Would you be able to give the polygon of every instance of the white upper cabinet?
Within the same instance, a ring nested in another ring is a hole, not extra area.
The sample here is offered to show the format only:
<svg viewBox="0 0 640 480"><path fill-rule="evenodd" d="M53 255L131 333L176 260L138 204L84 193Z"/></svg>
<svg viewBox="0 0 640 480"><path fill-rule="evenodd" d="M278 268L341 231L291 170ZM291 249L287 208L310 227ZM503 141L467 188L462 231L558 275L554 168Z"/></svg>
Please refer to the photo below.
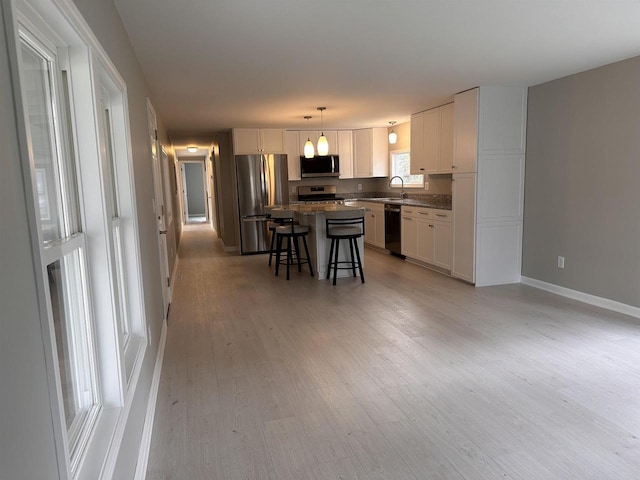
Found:
<svg viewBox="0 0 640 480"><path fill-rule="evenodd" d="M239 128L232 130L234 149L234 154L262 154L260 153L274 154L285 153L285 147L284 130L280 129L275 129Z"/></svg>
<svg viewBox="0 0 640 480"><path fill-rule="evenodd" d="M423 173L437 173L438 161L440 146L440 109L437 108L423 112L423 157L420 163L421 167L419 172Z"/></svg>
<svg viewBox="0 0 640 480"><path fill-rule="evenodd" d="M424 112L411 114L410 129L410 153L411 157L410 170L412 174L422 174L426 168L424 157Z"/></svg>
<svg viewBox="0 0 640 480"><path fill-rule="evenodd" d="M337 141L340 166L340 178L343 179L353 178L354 174L353 157L353 134L351 130L341 130L337 132Z"/></svg>
<svg viewBox="0 0 640 480"><path fill-rule="evenodd" d="M353 131L354 162L354 177L360 178L385 177L389 175L388 144L388 132L387 128L372 128L370 129L361 129Z"/></svg>
<svg viewBox="0 0 640 480"><path fill-rule="evenodd" d="M453 103L411 115L411 174L427 174L448 173L452 172L453 150Z"/></svg>
<svg viewBox="0 0 640 480"><path fill-rule="evenodd" d="M299 158L300 154L299 149L299 132L295 131L285 131L285 153L287 154L288 172L288 180L292 181L301 179L300 170L300 163Z"/></svg>
<svg viewBox="0 0 640 480"><path fill-rule="evenodd" d="M440 107L440 150L438 160L438 173L451 173L453 164L454 140L454 103L450 103Z"/></svg>
<svg viewBox="0 0 640 480"><path fill-rule="evenodd" d="M454 158L452 169L455 173L471 173L477 171L478 118L478 108L479 90L477 88L454 95Z"/></svg>

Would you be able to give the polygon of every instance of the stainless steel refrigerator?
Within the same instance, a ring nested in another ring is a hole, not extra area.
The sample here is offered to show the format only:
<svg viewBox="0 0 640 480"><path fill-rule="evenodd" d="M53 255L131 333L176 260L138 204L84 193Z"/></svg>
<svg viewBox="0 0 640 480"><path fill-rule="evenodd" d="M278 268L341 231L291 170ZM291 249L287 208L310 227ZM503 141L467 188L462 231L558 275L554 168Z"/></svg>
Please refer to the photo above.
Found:
<svg viewBox="0 0 640 480"><path fill-rule="evenodd" d="M267 227L267 215L265 207L269 205L285 205L289 204L288 181L287 156L283 154L265 154L261 155L235 155L241 243L241 254L247 254L268 252L270 244L270 233Z"/></svg>

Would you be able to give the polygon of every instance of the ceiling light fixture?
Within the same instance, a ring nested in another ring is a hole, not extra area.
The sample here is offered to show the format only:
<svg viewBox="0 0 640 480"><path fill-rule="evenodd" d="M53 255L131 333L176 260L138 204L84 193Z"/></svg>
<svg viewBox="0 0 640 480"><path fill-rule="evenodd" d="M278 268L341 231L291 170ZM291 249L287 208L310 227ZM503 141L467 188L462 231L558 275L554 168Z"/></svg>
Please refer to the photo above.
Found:
<svg viewBox="0 0 640 480"><path fill-rule="evenodd" d="M396 121L391 121L389 122L391 125L391 131L388 136L389 142L391 144L396 144L397 140L397 134L394 130L394 126L396 123Z"/></svg>
<svg viewBox="0 0 640 480"><path fill-rule="evenodd" d="M198 151L198 147L196 146L190 146L186 148L189 153L196 153Z"/></svg>
<svg viewBox="0 0 640 480"><path fill-rule="evenodd" d="M317 147L318 155L323 156L328 155L329 147L327 139L323 131L323 111L326 110L326 107L317 107L321 114L321 135L318 140Z"/></svg>
<svg viewBox="0 0 640 480"><path fill-rule="evenodd" d="M314 156L314 146L310 139L310 137L308 137L308 138L304 145L304 154L305 158L313 158ZM313 117L309 116L304 116L304 117L307 121L307 130L309 125L309 120Z"/></svg>

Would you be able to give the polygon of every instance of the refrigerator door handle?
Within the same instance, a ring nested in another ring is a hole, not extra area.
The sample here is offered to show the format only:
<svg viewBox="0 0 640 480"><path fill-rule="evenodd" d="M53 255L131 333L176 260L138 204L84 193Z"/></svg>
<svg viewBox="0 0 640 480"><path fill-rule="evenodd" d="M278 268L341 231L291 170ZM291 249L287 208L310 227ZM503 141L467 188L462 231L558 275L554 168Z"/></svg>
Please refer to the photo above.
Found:
<svg viewBox="0 0 640 480"><path fill-rule="evenodd" d="M268 159L267 155L263 155L262 157L264 177L263 182L263 205L266 206L271 204L271 199L269 193L271 189L270 180L270 171Z"/></svg>
<svg viewBox="0 0 640 480"><path fill-rule="evenodd" d="M256 222L267 221L268 217L265 215L257 215L253 216L244 216L241 218L243 222Z"/></svg>

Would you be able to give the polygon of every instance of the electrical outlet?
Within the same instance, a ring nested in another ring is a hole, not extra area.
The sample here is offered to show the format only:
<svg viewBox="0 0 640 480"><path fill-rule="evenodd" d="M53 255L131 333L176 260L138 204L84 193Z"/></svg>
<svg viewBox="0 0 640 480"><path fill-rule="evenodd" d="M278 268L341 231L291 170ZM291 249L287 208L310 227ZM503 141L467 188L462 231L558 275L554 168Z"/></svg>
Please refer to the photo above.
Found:
<svg viewBox="0 0 640 480"><path fill-rule="evenodd" d="M362 184L357 184L357 187L358 191L362 191Z"/></svg>
<svg viewBox="0 0 640 480"><path fill-rule="evenodd" d="M430 186L429 182L424 182L424 188L427 192L428 191L430 190Z"/></svg>
<svg viewBox="0 0 640 480"><path fill-rule="evenodd" d="M558 256L558 268L563 269L564 269L565 263L565 257L563 256Z"/></svg>
<svg viewBox="0 0 640 480"><path fill-rule="evenodd" d="M295 194L296 192L296 188L295 186L291 186L290 191L291 189L290 193Z"/></svg>

